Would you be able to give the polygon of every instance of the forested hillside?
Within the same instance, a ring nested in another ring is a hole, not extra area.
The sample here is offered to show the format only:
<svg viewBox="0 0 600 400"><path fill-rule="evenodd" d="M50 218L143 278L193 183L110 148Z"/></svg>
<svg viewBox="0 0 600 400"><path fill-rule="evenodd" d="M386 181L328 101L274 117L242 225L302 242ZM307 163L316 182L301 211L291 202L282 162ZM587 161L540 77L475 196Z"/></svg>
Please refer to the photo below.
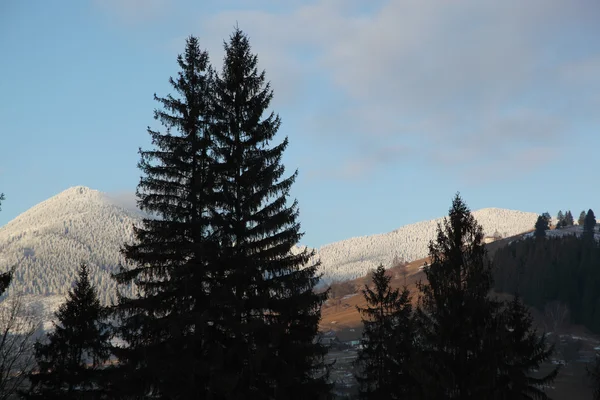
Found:
<svg viewBox="0 0 600 400"><path fill-rule="evenodd" d="M71 188L35 206L0 229L0 267L4 270L16 265L13 290L23 290L29 294L64 294L70 289L75 278L79 264L84 261L89 264L91 280L97 287L102 301L107 303L114 294L115 283L109 276L122 260L118 250L124 243L132 240L132 226L140 221L140 216L111 202L104 193L80 186Z"/></svg>
<svg viewBox="0 0 600 400"><path fill-rule="evenodd" d="M547 233L548 237L540 238L533 236L513 242L496 252L494 258L496 290L513 294L518 291L526 303L542 310L551 302L557 302L568 309L572 323L584 325L593 332L600 333L600 293L598 289L600 282L600 244L590 235L586 237L581 227L573 227L565 231L557 230Z"/></svg>
<svg viewBox="0 0 600 400"><path fill-rule="evenodd" d="M365 275L379 264L389 267L395 257L405 261L412 261L426 257L428 253L428 243L435 238L438 224L442 218L408 225L389 233L352 238L324 246L319 249L317 255L321 260L322 264L323 280L327 283L336 280L356 279ZM511 236L531 230L539 214L498 208L487 208L472 212L474 216L482 226L485 234L489 236L497 234L503 237Z"/></svg>
<svg viewBox="0 0 600 400"><path fill-rule="evenodd" d="M132 227L141 221L141 215L120 206L103 193L83 186L71 188L35 206L0 229L0 268L7 269L13 265L18 265L14 276L15 287L34 295L65 294L72 285L80 262L86 260L89 264L91 281L98 287L101 300L106 303L113 297L115 285L110 275L122 260L119 251L122 245L132 240ZM388 268L395 257L410 261L426 257L428 241L434 239L437 225L441 218L408 225L389 233L352 238L324 246L315 252L315 259L320 259L323 283L353 279L363 276L382 262ZM495 208L488 208L473 212L488 235L499 234L504 237L524 232L532 227L538 214Z"/></svg>

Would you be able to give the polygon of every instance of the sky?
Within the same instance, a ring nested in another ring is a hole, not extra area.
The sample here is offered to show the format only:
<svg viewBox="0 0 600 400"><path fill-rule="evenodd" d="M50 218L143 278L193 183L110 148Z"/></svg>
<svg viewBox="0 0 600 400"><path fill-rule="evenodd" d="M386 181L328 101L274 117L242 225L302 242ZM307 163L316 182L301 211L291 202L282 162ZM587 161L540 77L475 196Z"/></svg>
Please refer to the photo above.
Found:
<svg viewBox="0 0 600 400"><path fill-rule="evenodd" d="M303 238L301 243L315 247L352 237L392 231L404 225L446 215L455 192L459 192L472 210L494 207L555 214L569 208L576 217L582 209L600 208L600 187L597 176L600 164L600 3L596 0L253 0L75 0L26 2L9 0L0 2L0 190L6 197L0 213L0 227L36 204L72 186L85 185L131 203L140 176L138 148L151 149L146 127L162 128L153 118L154 92L161 97L173 92L167 80L178 73L176 59L189 35L198 36L217 70L222 67L223 45L237 24L248 36L275 94L270 109L281 116L280 141L286 136L291 140L283 161L288 171L300 170L291 195L299 201Z"/></svg>

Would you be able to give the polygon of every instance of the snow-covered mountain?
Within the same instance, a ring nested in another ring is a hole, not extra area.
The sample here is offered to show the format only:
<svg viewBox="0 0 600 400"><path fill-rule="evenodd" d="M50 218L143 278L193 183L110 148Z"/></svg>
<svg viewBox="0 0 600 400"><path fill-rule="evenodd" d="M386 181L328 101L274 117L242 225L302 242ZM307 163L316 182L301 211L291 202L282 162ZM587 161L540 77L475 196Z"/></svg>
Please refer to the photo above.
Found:
<svg viewBox="0 0 600 400"><path fill-rule="evenodd" d="M140 222L142 216L119 206L103 193L83 186L68 189L33 207L10 222L0 229L0 270L7 270L12 266L16 266L14 283L12 289L36 295L65 294L75 279L79 264L84 261L89 265L92 281L98 288L101 299L106 303L114 294L114 283L110 276L122 260L119 250L124 243L133 240L132 231L133 225Z"/></svg>
<svg viewBox="0 0 600 400"><path fill-rule="evenodd" d="M110 275L122 260L119 250L122 245L133 240L132 227L142 221L140 214L122 207L104 193L80 186L67 190L31 208L0 229L0 272L16 264L15 289L37 296L64 295L72 285L79 264L84 260L90 267L90 275L103 301L108 303L114 294L115 285ZM434 238L439 219L408 225L389 233L348 239L324 246L315 253L321 261L324 284L336 280L352 279L363 275L380 263L388 266L395 255L408 261L426 257L428 241ZM538 214L493 208L473 212L487 234L499 233L504 236L525 232L534 226Z"/></svg>
<svg viewBox="0 0 600 400"><path fill-rule="evenodd" d="M323 282L328 283L335 280L344 280L353 279L366 275L370 269L376 268L380 263L388 268L395 256L407 261L413 261L427 256L429 241L435 239L438 223L442 222L443 218L407 225L388 233L352 238L321 247L317 252L322 264ZM516 235L532 229L539 214L498 208L486 208L473 212L474 217L483 228L485 234L491 236L497 233L504 237Z"/></svg>

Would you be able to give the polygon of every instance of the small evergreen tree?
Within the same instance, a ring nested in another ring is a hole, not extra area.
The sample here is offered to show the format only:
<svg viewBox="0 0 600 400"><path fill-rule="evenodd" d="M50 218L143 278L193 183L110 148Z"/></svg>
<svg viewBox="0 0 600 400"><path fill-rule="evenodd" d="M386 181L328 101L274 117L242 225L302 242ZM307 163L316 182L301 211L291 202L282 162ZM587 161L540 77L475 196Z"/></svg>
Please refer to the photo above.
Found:
<svg viewBox="0 0 600 400"><path fill-rule="evenodd" d="M552 217L551 217L549 212L547 210L546 212L542 214L542 217L546 218L546 219L548 222L548 226L551 227L552 227Z"/></svg>
<svg viewBox="0 0 600 400"><path fill-rule="evenodd" d="M556 228L559 229L563 227L564 225L564 215L562 211L563 210L559 210L559 211L557 215L557 223Z"/></svg>
<svg viewBox="0 0 600 400"><path fill-rule="evenodd" d="M580 214L578 220L578 225L582 227L583 227L585 222L586 214L585 210L582 210Z"/></svg>
<svg viewBox="0 0 600 400"><path fill-rule="evenodd" d="M594 213L591 209L589 209L586 215L584 223L584 233L585 235L593 237L594 235L595 228L596 224L596 221Z"/></svg>
<svg viewBox="0 0 600 400"><path fill-rule="evenodd" d="M119 301L114 310L118 322L117 335L125 344L114 350L119 362L113 378L120 393L143 398L150 395L171 398L194 398L206 392L211 368L217 364L218 353L222 348L217 338L224 334L216 322L219 318L218 277L214 261L215 247L209 217L210 210L214 209L213 194L214 164L213 137L211 130L212 81L207 51L201 50L197 37L186 38L185 53L176 57L180 70L176 79L168 79L176 94L163 97L153 96L162 107L154 111L154 116L165 128L164 132L148 129L154 148L140 151L139 166L143 174L137 188L138 205L144 211L158 218L145 218L142 225L134 228L135 242L124 246L123 253L127 262L114 278L121 286L135 285L138 291L134 296L119 296Z"/></svg>
<svg viewBox="0 0 600 400"><path fill-rule="evenodd" d="M574 224L574 219L570 210L569 210L565 213L564 220L564 226L566 227L573 226Z"/></svg>
<svg viewBox="0 0 600 400"><path fill-rule="evenodd" d="M420 297L415 316L420 352L414 373L420 384L423 399L468 399L527 398L536 381L531 379L529 374L534 367L549 357L545 347L545 340L532 342L537 336L532 330L531 321L518 301L507 306L489 295L493 283L491 266L485 248L482 243L483 231L458 194L454 200L448 217L438 228L437 240L429 244L431 265L425 268L428 283L418 282ZM555 377L554 373L541 379L545 382Z"/></svg>
<svg viewBox="0 0 600 400"><path fill-rule="evenodd" d="M80 267L74 288L68 293L66 302L60 306L55 315L57 320L54 331L48 334L46 342L37 342L35 346L35 355L38 371L30 374L31 390L23 396L29 399L105 399L101 369L109 358L109 333L107 325L103 322L105 312L98 299L95 288L90 284L87 266L83 263Z"/></svg>
<svg viewBox="0 0 600 400"><path fill-rule="evenodd" d="M415 392L415 382L410 374L409 362L413 351L412 307L408 290L405 286L402 291L390 287L391 276L387 276L384 266L380 265L373 275L373 290L366 285L362 292L367 303L365 308L358 307L364 327L362 345L355 363L359 371L356 377L360 385L361 397L365 399L401 399Z"/></svg>
<svg viewBox="0 0 600 400"><path fill-rule="evenodd" d="M534 234L536 238L543 238L546 236L546 232L549 228L548 224L548 220L543 216L539 216L535 224L535 230Z"/></svg>
<svg viewBox="0 0 600 400"><path fill-rule="evenodd" d="M524 399L531 398L549 400L548 395L544 392L543 387L553 382L559 371L558 366L542 377L533 377L532 372L539 370L540 365L549 360L554 351L554 346L548 346L545 333L540 336L537 331L532 328L533 322L532 317L518 295L506 303L501 318L502 323L500 333L505 351L502 353L503 359L500 364L498 380L498 394L495 398L506 399Z"/></svg>

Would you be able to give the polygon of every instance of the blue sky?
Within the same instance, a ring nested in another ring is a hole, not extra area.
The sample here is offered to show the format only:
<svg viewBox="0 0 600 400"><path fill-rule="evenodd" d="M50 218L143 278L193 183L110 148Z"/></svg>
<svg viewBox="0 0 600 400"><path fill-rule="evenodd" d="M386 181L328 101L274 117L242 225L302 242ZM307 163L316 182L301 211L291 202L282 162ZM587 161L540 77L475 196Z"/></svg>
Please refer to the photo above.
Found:
<svg viewBox="0 0 600 400"><path fill-rule="evenodd" d="M316 247L350 237L391 231L403 225L445 215L455 192L460 191L471 208L499 207L537 212L571 209L576 217L583 208L600 208L598 179L600 147L600 3L596 0L398 0L386 1L342 0L174 1L160 0L77 0L26 2L11 0L0 3L0 191L6 195L0 214L0 226L39 202L74 185L86 185L129 201L139 178L137 149L150 146L146 126L160 127L153 117L153 92L163 96L171 92L167 78L177 73L176 55L183 51L185 36L196 34L219 69L223 55L222 44L237 23L247 33L274 90L272 109L282 117L281 137L288 135L291 143L283 161L290 171L298 167L300 175L292 193L299 201L305 244Z"/></svg>

